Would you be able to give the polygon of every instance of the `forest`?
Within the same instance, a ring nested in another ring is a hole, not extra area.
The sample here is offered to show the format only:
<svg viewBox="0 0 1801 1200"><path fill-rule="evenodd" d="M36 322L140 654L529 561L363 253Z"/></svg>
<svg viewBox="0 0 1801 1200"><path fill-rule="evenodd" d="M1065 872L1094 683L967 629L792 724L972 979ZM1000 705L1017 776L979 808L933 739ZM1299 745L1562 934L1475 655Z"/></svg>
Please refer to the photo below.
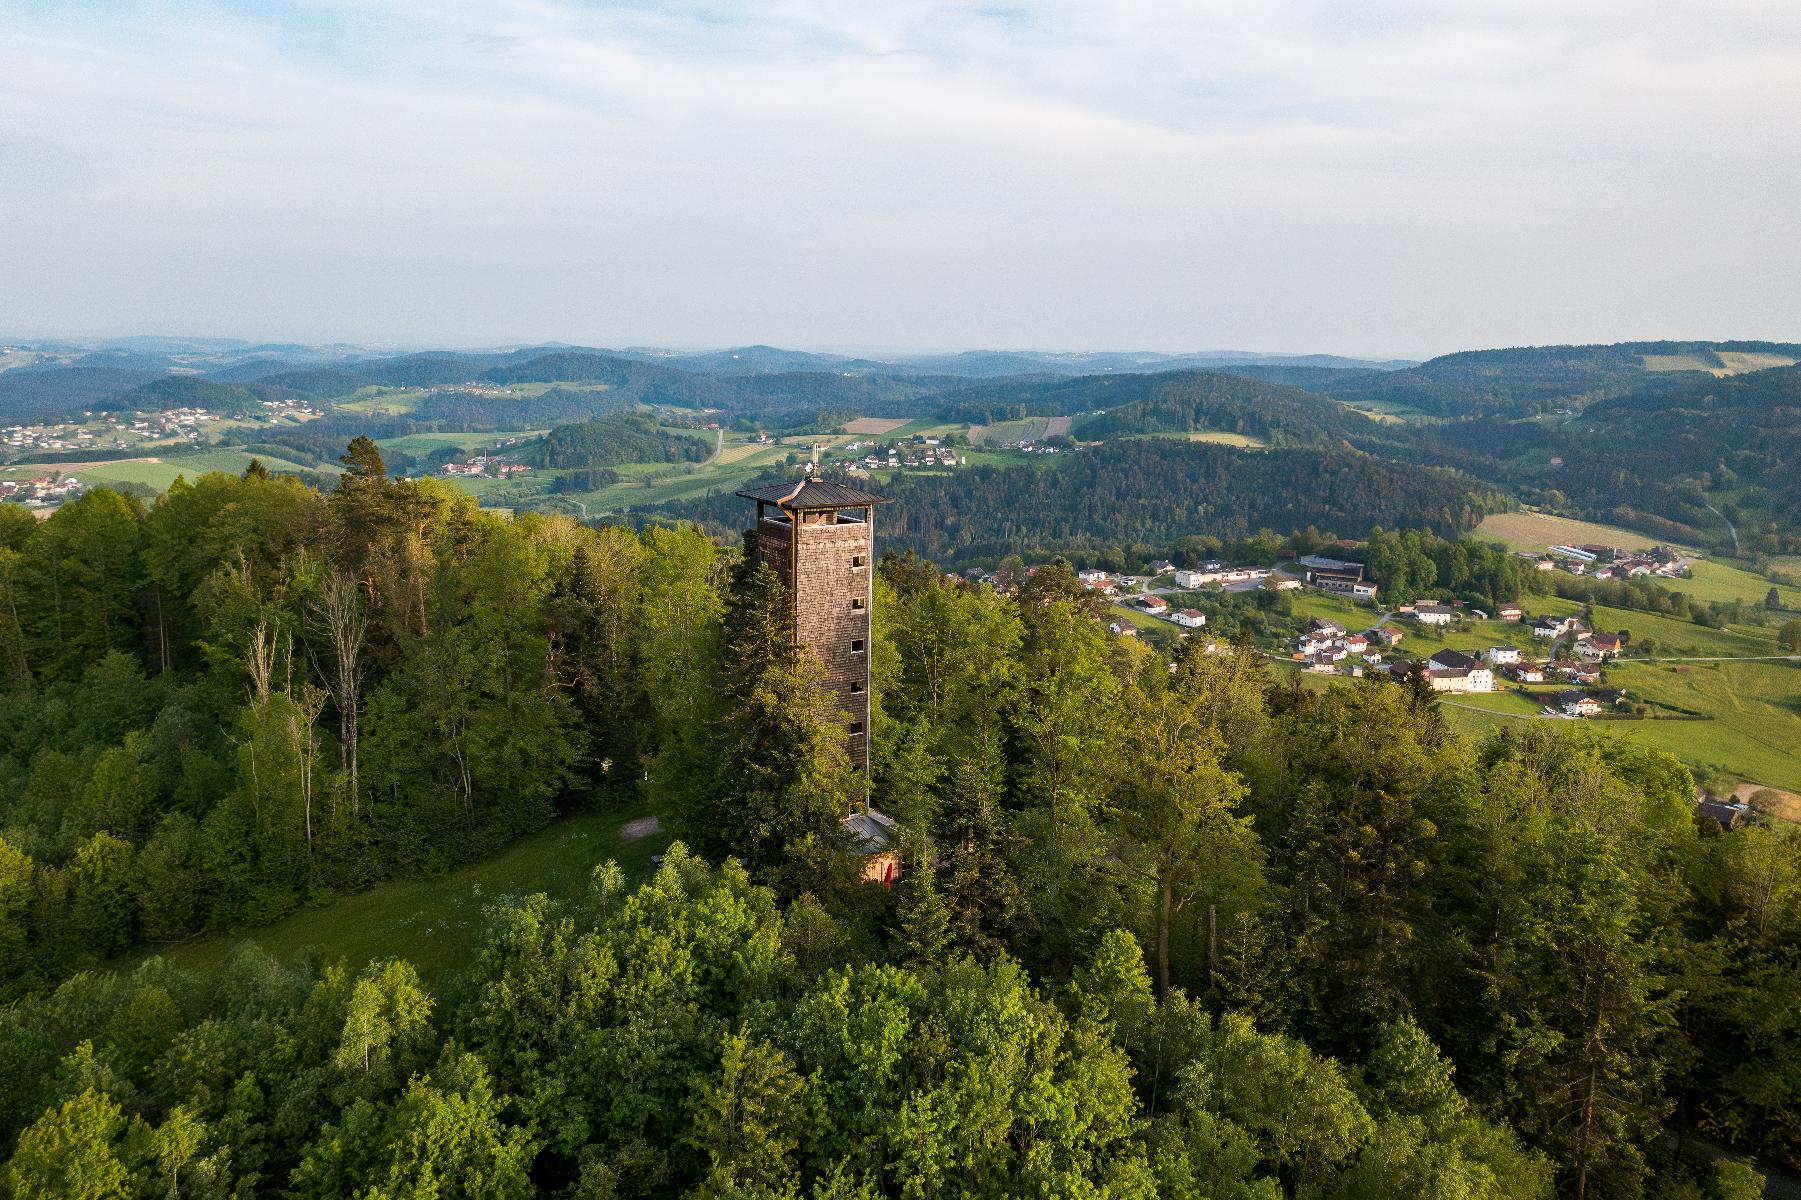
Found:
<svg viewBox="0 0 1801 1200"><path fill-rule="evenodd" d="M1254 652L1189 642L1171 657L1106 634L1067 567L1040 569L1015 596L948 582L928 561L888 556L875 583L872 799L902 827L905 873L893 889L864 882L839 820L863 796L815 660L793 645L782 587L769 570L691 529L586 527L568 518L498 518L437 483L391 481L372 443L355 442L331 493L252 471L184 482L153 504L95 489L41 521L0 516L0 974L12 996L0 1017L0 1155L12 1196L1133 1197L1635 1197L1748 1200L1761 1186L1750 1167L1691 1153L1695 1133L1793 1167L1801 1157L1801 842L1790 832L1697 824L1689 774L1670 756L1579 725L1535 725L1477 746L1450 732L1429 691L1365 680L1317 691L1275 681ZM125 971L111 955L207 929L250 929L298 905L481 854L570 810L648 801L682 840L648 879L598 861L585 897L499 904L472 967L429 982L396 950L370 964L275 960L249 947L216 972L182 973L151 953ZM1405 571L1455 554L1404 535L1386 550Z"/></svg>
<svg viewBox="0 0 1801 1200"><path fill-rule="evenodd" d="M525 457L530 464L555 469L603 468L629 463L700 462L712 454L711 438L663 432L651 416L621 411L586 423L557 426L528 448Z"/></svg>
<svg viewBox="0 0 1801 1200"><path fill-rule="evenodd" d="M1265 530L1323 529L1357 534L1379 525L1431 529L1450 537L1473 528L1485 514L1512 506L1506 497L1454 472L1411 468L1353 451L1276 450L1262 452L1170 439L1126 439L1029 465L968 467L951 476L899 474L883 488L895 501L879 518L883 545L949 563L1062 553L1087 554L1116 551L1133 560L1201 529L1228 541ZM717 495L633 514L643 520L697 520L720 532L734 527L741 501Z"/></svg>

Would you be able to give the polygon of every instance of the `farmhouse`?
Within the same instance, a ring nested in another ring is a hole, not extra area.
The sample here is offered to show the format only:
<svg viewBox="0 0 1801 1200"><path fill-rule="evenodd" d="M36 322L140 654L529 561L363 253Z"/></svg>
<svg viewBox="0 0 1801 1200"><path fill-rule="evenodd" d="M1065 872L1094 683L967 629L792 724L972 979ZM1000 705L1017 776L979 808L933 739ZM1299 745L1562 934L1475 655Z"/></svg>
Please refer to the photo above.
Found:
<svg viewBox="0 0 1801 1200"><path fill-rule="evenodd" d="M1565 715L1572 717L1593 717L1601 711L1601 703L1589 694L1574 689L1559 694L1557 701L1559 707Z"/></svg>
<svg viewBox="0 0 1801 1200"><path fill-rule="evenodd" d="M1520 621L1523 616L1523 610L1519 604L1508 603L1500 606L1498 610L1498 618L1505 621Z"/></svg>
<svg viewBox="0 0 1801 1200"><path fill-rule="evenodd" d="M1490 668L1482 665L1481 661L1457 650L1439 650L1427 663L1427 675L1435 690L1471 692L1490 692L1494 690L1494 678Z"/></svg>
<svg viewBox="0 0 1801 1200"><path fill-rule="evenodd" d="M1599 657L1615 655L1623 652L1628 636L1624 633L1609 633L1593 632L1580 642L1580 647L1584 657Z"/></svg>

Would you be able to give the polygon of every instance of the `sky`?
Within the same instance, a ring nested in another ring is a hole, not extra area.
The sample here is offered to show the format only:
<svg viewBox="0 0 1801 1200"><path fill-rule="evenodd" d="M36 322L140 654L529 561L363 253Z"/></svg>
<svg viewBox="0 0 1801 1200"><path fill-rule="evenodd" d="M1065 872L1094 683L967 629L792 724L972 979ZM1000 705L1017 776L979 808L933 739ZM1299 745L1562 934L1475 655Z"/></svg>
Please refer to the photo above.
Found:
<svg viewBox="0 0 1801 1200"><path fill-rule="evenodd" d="M1421 357L1460 348L1668 337L1801 339L1801 3L1550 0L1213 0L942 4L897 0L698 0L694 3L428 0L207 3L202 0L0 0L0 336L172 334L408 346L568 342L591 345L1237 350Z"/></svg>

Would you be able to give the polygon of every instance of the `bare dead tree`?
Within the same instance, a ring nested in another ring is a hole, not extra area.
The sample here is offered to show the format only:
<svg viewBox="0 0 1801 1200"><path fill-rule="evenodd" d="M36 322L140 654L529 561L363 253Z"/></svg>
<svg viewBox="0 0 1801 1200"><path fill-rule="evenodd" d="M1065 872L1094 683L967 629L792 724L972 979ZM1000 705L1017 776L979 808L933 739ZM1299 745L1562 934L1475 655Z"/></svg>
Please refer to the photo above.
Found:
<svg viewBox="0 0 1801 1200"><path fill-rule="evenodd" d="M319 745L315 726L329 693L325 690L318 688L303 680L296 691L290 691L287 724L290 741L295 753L309 857L312 853L314 837L313 818L315 757Z"/></svg>
<svg viewBox="0 0 1801 1200"><path fill-rule="evenodd" d="M341 768L348 785L353 817L360 815L360 784L358 755L360 690L363 669L362 654L367 638L369 622L359 583L351 574L339 571L327 577L318 602L318 611L333 649L333 663L326 673L328 687L338 709L340 729L339 745Z"/></svg>

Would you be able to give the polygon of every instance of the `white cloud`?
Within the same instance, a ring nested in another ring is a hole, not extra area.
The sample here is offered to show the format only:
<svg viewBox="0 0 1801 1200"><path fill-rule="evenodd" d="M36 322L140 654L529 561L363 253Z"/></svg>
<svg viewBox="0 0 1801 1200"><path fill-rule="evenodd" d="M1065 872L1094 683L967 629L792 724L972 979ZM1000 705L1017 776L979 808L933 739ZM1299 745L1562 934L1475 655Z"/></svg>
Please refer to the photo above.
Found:
<svg viewBox="0 0 1801 1200"><path fill-rule="evenodd" d="M0 328L19 332L165 330L422 342L506 340L1247 347L1421 353L1471 345L1647 336L1797 336L1801 258L1785 212L1801 174L1801 10L1741 2L1648 9L1621 3L1203 3L883 4L813 0L653 5L390 0L291 7L262 24L208 9L98 23L25 24L0 43L0 224L8 233Z"/></svg>

